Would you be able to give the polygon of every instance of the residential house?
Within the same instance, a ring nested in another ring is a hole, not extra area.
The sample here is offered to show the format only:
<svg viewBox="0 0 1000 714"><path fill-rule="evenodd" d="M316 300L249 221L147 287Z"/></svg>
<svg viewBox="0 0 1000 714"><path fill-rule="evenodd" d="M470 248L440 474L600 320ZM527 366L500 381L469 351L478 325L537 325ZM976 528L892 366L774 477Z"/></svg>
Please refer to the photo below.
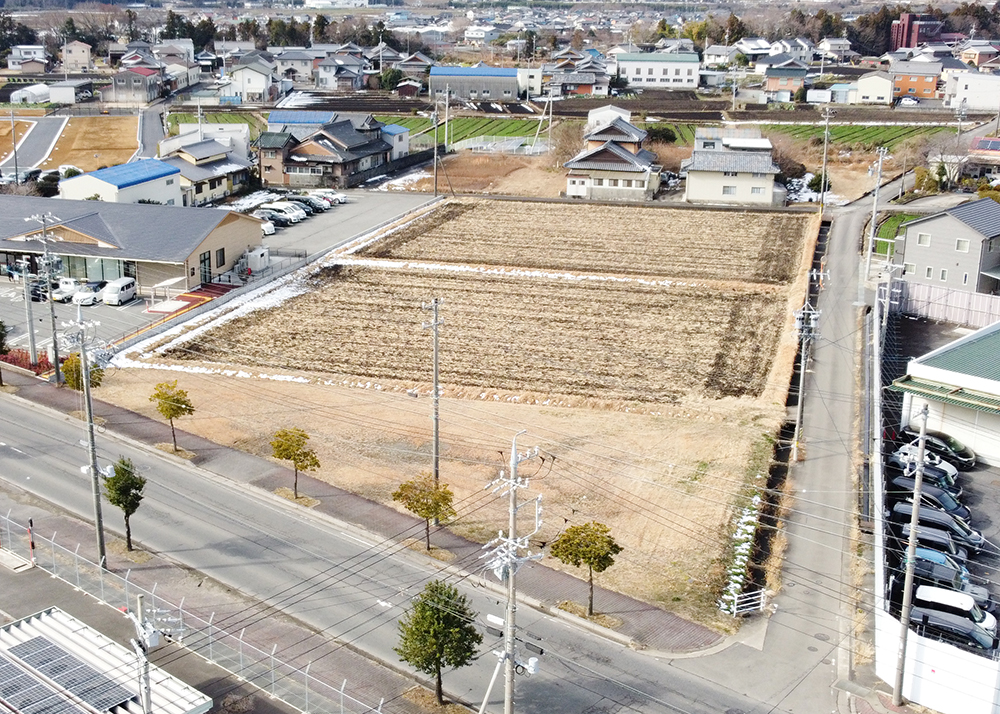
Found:
<svg viewBox="0 0 1000 714"><path fill-rule="evenodd" d="M888 389L903 393L900 427L920 424L920 415L926 405L928 410L927 429L946 433L973 449L979 461L996 466L1000 464L1000 380L997 369L997 356L1000 352L1000 321L958 339L940 348L909 361L905 376L895 380Z"/></svg>
<svg viewBox="0 0 1000 714"><path fill-rule="evenodd" d="M312 81L313 69L313 57L311 53L303 51L287 51L275 56L276 69L278 74L282 77L296 81Z"/></svg>
<svg viewBox="0 0 1000 714"><path fill-rule="evenodd" d="M769 140L761 137L760 130L755 127L740 129L696 128L695 143L691 158L681 161L681 175L686 177L685 200L692 203L773 206L784 206L786 192L783 187L775 183L775 177L780 171L773 159L773 148Z"/></svg>
<svg viewBox="0 0 1000 714"><path fill-rule="evenodd" d="M402 126L395 124L389 124L383 126L381 130L382 134L382 139L392 147L390 155L390 161L395 161L409 155L409 144L410 130Z"/></svg>
<svg viewBox="0 0 1000 714"><path fill-rule="evenodd" d="M248 124L238 123L217 123L202 122L198 123L178 123L176 135L167 136L158 143L158 156L167 156L172 154L182 147L202 142L211 139L225 146L227 150L243 158L250 158L251 154L250 128Z"/></svg>
<svg viewBox="0 0 1000 714"><path fill-rule="evenodd" d="M1000 104L1000 75L994 74L967 73L956 78L954 95L949 103L956 107L960 106L964 103L968 111L988 113L996 112Z"/></svg>
<svg viewBox="0 0 1000 714"><path fill-rule="evenodd" d="M35 73L44 72L48 65L48 59L43 45L17 45L12 47L7 60L8 69L24 73Z"/></svg>
<svg viewBox="0 0 1000 714"><path fill-rule="evenodd" d="M63 44L62 51L62 61L64 69L69 72L86 72L90 70L92 65L91 45L77 40Z"/></svg>
<svg viewBox="0 0 1000 714"><path fill-rule="evenodd" d="M654 45L656 52L687 52L689 53L698 51L693 40L689 38L675 38L661 37Z"/></svg>
<svg viewBox="0 0 1000 714"><path fill-rule="evenodd" d="M711 45L705 48L703 62L705 66L727 65L735 63L736 57L740 53L737 47L733 46L719 45Z"/></svg>
<svg viewBox="0 0 1000 714"><path fill-rule="evenodd" d="M490 26L479 26L473 25L466 28L463 35L465 43L475 46L487 45L500 37L500 32L496 27Z"/></svg>
<svg viewBox="0 0 1000 714"><path fill-rule="evenodd" d="M822 57L833 62L842 63L851 61L855 58L860 57L858 53L852 50L850 41L845 37L840 38L836 37L828 37L822 39L816 46L816 50Z"/></svg>
<svg viewBox="0 0 1000 714"><path fill-rule="evenodd" d="M400 97L406 97L410 98L419 96L423 89L423 83L418 80L411 78L403 79L396 85L395 92Z"/></svg>
<svg viewBox="0 0 1000 714"><path fill-rule="evenodd" d="M585 148L563 166L568 169L566 196L572 198L643 201L651 199L658 189L662 167L658 164L656 155L641 146L648 133L630 123L627 112L614 107L607 107L602 110L593 110L590 114L598 124L584 136Z"/></svg>
<svg viewBox="0 0 1000 714"><path fill-rule="evenodd" d="M482 65L474 67L436 66L431 68L429 78L429 94L433 97L443 96L447 88L450 96L458 99L476 101L483 100L496 102L515 101L518 96L518 71L514 68L500 68Z"/></svg>
<svg viewBox="0 0 1000 714"><path fill-rule="evenodd" d="M901 279L972 293L1000 294L1000 205L988 197L904 223L901 227L903 233L896 238L894 261L903 267Z"/></svg>
<svg viewBox="0 0 1000 714"><path fill-rule="evenodd" d="M906 96L914 97L918 99L926 99L935 98L937 94L937 86L941 71L941 64L933 62L920 62L906 61L893 63L889 68L889 72L893 79L893 97L897 99Z"/></svg>
<svg viewBox="0 0 1000 714"><path fill-rule="evenodd" d="M109 203L126 203L153 202L164 205L182 205L177 169L157 159L144 159L136 162L109 167L61 180L59 184L59 197L68 200L97 200Z"/></svg>
<svg viewBox="0 0 1000 714"><path fill-rule="evenodd" d="M60 201L57 207L47 198L0 194L0 261L26 254L40 256L43 250L39 238L43 227L25 220L32 215L54 212L59 216L44 229L52 242L49 249L62 259L67 276L88 280L111 280L125 276L135 278L140 293L149 295L154 285L180 278L177 289L189 290L210 282L232 269L247 247L260 244L260 220L237 212L172 206L68 200ZM69 183L84 177L76 177L60 183Z"/></svg>
<svg viewBox="0 0 1000 714"><path fill-rule="evenodd" d="M233 68L229 75L231 83L229 89L230 95L238 98L241 103L264 103L276 100L281 92L274 69L261 62L253 62L249 64L240 64Z"/></svg>
<svg viewBox="0 0 1000 714"><path fill-rule="evenodd" d="M178 91L183 90L198 84L201 78L201 69L199 65L194 63L168 64L164 69L164 84L172 91Z"/></svg>
<svg viewBox="0 0 1000 714"><path fill-rule="evenodd" d="M228 146L212 139L207 139L201 142L180 146L171 155L160 159L165 163L177 169L180 175L180 187L184 193L183 206L200 206L219 200L244 187L249 179L251 163L245 156L229 150Z"/></svg>
<svg viewBox="0 0 1000 714"><path fill-rule="evenodd" d="M609 79L606 74L600 76L592 72L566 72L554 74L545 86L546 94L551 97L580 96L608 96L609 90Z"/></svg>
<svg viewBox="0 0 1000 714"><path fill-rule="evenodd" d="M102 92L102 100L110 102L144 104L151 102L161 96L163 86L160 72L151 68L133 67L116 73L112 76L110 85Z"/></svg>
<svg viewBox="0 0 1000 714"><path fill-rule="evenodd" d="M642 89L693 89L698 86L700 61L696 53L626 53L617 55L617 68L621 78L627 80L631 88Z"/></svg>
<svg viewBox="0 0 1000 714"><path fill-rule="evenodd" d="M362 56L346 53L336 53L319 62L316 67L316 81L317 87L342 91L355 91L365 86L365 72L369 66L368 61Z"/></svg>
<svg viewBox="0 0 1000 714"><path fill-rule="evenodd" d="M195 55L195 63L197 63L202 73L207 74L214 74L217 69L222 66L222 59L214 53L207 50L203 50Z"/></svg>
<svg viewBox="0 0 1000 714"><path fill-rule="evenodd" d="M885 105L892 104L894 93L894 82L893 77L890 73L883 71L873 71L860 76L857 81L857 103L862 104Z"/></svg>
<svg viewBox="0 0 1000 714"><path fill-rule="evenodd" d="M959 52L958 59L964 63L978 68L988 61L1000 56L1000 49L990 41L982 40L977 41L971 40L962 45Z"/></svg>
<svg viewBox="0 0 1000 714"><path fill-rule="evenodd" d="M962 174L976 178L982 178L995 179L1000 178L1000 140L990 137L973 137L970 142L967 159L964 164ZM997 87L993 86L991 93L997 97ZM995 79L1000 79L1000 77L991 77Z"/></svg>
<svg viewBox="0 0 1000 714"><path fill-rule="evenodd" d="M290 132L298 139L303 139L314 133L320 128L335 121L338 116L338 112L327 110L291 110L279 109L269 113L267 132Z"/></svg>
<svg viewBox="0 0 1000 714"><path fill-rule="evenodd" d="M262 182L268 186L317 187L334 187L347 188L361 183L382 171L391 159L393 147L383 137L383 125L370 115L337 115L333 121L322 126L311 134L301 139L290 131L262 133L257 142Z"/></svg>
<svg viewBox="0 0 1000 714"><path fill-rule="evenodd" d="M192 38L175 38L167 41L165 43L152 46L151 51L155 57L166 64L175 63L191 63L195 61L196 53Z"/></svg>
<svg viewBox="0 0 1000 714"><path fill-rule="evenodd" d="M778 40L770 44L769 55L777 55L784 54L802 63L807 65L812 61L815 51L815 47L811 40L801 37Z"/></svg>
<svg viewBox="0 0 1000 714"><path fill-rule="evenodd" d="M771 47L771 43L763 38L755 37L744 37L734 44L738 51L745 56L752 62L760 58L770 54Z"/></svg>
<svg viewBox="0 0 1000 714"><path fill-rule="evenodd" d="M794 98L794 94L805 85L807 69L802 67L785 66L787 67L769 67L764 74L764 91L772 100L780 102L790 102Z"/></svg>
<svg viewBox="0 0 1000 714"><path fill-rule="evenodd" d="M397 69L407 76L419 79L424 82L432 67L436 64L434 60L420 52L415 52L405 56L393 65L393 68Z"/></svg>
<svg viewBox="0 0 1000 714"><path fill-rule="evenodd" d="M756 60L754 66L755 73L761 74L765 73L769 68L786 67L807 68L807 64L795 58L788 54L783 53L762 57Z"/></svg>

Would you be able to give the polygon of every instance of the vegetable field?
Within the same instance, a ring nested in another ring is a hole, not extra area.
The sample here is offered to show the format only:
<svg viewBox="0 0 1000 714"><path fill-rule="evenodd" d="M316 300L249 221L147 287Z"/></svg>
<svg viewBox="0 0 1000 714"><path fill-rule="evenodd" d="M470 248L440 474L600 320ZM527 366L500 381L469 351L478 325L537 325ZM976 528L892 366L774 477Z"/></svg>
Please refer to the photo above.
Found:
<svg viewBox="0 0 1000 714"><path fill-rule="evenodd" d="M656 122L654 123L637 123L636 125L644 129L649 129L654 127L661 128L668 128L672 130L676 137L676 145L692 146L694 141L695 129L700 125L694 124L674 124L668 123Z"/></svg>
<svg viewBox="0 0 1000 714"><path fill-rule="evenodd" d="M873 126L831 125L830 130L830 141L834 144L844 144L869 148L884 146L892 150L901 142L912 137L928 137L943 131L949 131L948 127L938 126ZM800 139L823 138L825 128L821 125L787 125L765 124L760 127L766 133L777 133L784 134Z"/></svg>
<svg viewBox="0 0 1000 714"><path fill-rule="evenodd" d="M460 117L449 121L449 140L455 142L479 136L507 136L511 137L534 136L539 126L539 119L507 119L468 117ZM423 117L405 117L381 116L377 120L387 123L394 123L409 129L412 135L429 130L431 126L431 119ZM438 127L438 140L443 142L444 136L443 120L442 125ZM544 119L541 124L543 133L548 127L548 120Z"/></svg>
<svg viewBox="0 0 1000 714"><path fill-rule="evenodd" d="M220 112L216 113L203 113L203 121L207 123L236 124L249 124L251 140L256 139L262 131L266 130L266 121L256 115L248 113ZM170 134L174 135L178 132L177 125L183 123L197 123L197 115L189 113L170 113L167 120Z"/></svg>

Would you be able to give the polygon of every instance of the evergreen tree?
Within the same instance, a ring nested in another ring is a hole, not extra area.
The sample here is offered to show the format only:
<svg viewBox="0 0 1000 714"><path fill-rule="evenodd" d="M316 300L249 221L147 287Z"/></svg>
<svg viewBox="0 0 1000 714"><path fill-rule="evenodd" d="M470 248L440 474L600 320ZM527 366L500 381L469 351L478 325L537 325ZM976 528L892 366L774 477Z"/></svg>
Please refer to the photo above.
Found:
<svg viewBox="0 0 1000 714"><path fill-rule="evenodd" d="M132 461L123 456L114 465L114 474L104 481L105 494L111 504L122 510L124 517L126 536L126 546L128 551L133 550L130 525L130 518L138 509L143 498L143 491L147 480L138 474Z"/></svg>

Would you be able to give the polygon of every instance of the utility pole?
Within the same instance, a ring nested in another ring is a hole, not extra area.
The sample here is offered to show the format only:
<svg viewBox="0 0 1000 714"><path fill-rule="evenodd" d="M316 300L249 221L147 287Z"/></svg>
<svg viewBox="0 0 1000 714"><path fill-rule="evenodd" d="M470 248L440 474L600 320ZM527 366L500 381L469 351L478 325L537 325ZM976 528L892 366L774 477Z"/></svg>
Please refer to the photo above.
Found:
<svg viewBox="0 0 1000 714"><path fill-rule="evenodd" d="M825 121L823 158L820 185L820 212L821 217L825 211L825 202L828 184L827 172L828 156L829 132L829 125L830 119L837 113L828 106L824 108L822 115Z"/></svg>
<svg viewBox="0 0 1000 714"><path fill-rule="evenodd" d="M809 294L802 309L795 311L796 323L796 328L799 334L800 344L800 357L799 382L795 424L791 455L791 460L794 464L798 459L800 438L801 440L804 399L804 386L809 347L816 334L820 312L812 307ZM812 274L810 274L810 287L811 285Z"/></svg>
<svg viewBox="0 0 1000 714"><path fill-rule="evenodd" d="M130 640L139 663L139 688L141 695L140 700L143 714L152 714L150 676L148 655L151 650L159 645L160 631L145 616L144 595L137 595L137 613L128 612L127 614L134 624L137 637Z"/></svg>
<svg viewBox="0 0 1000 714"><path fill-rule="evenodd" d="M432 123L433 159L433 194L436 198L438 194L438 144L437 129L438 123L437 116L438 100L435 96L435 106L431 116Z"/></svg>
<svg viewBox="0 0 1000 714"><path fill-rule="evenodd" d="M439 399L440 395L439 378L439 327L445 323L439 317L439 306L444 302L439 298L433 298L429 304L422 305L422 309L432 311L432 321L422 325L423 329L431 329L433 333L433 385L432 404L433 414L432 418L433 424L433 474L435 486L439 484Z"/></svg>
<svg viewBox="0 0 1000 714"><path fill-rule="evenodd" d="M509 496L509 522L506 536L501 532L498 537L483 547L492 548L487 565L500 580L506 580L507 598L504 622L504 651L502 655L505 674L505 699L504 714L513 714L514 678L516 671L524 671L525 667L516 660L515 642L516 616L516 572L524 562L541 559L541 554L520 556L518 551L527 549L530 536L538 532L541 524L540 496L521 505L535 503L535 527L533 532L521 537L517 536L517 489L528 487L528 480L519 478L517 474L518 464L538 455L537 447L523 454L517 453L517 437L526 432L520 431L513 437L511 450L509 478L502 473L499 478L490 484L494 493Z"/></svg>
<svg viewBox="0 0 1000 714"><path fill-rule="evenodd" d="M77 305L77 318L75 322L64 323L63 339L70 348L79 347L80 351L81 371L87 427L88 466L84 466L81 470L91 474L98 554L101 567L107 567L101 500L101 478L103 474L98 469L90 379L90 361L86 349L96 341L96 329L99 323L92 321L84 321L82 317L82 306Z"/></svg>
<svg viewBox="0 0 1000 714"><path fill-rule="evenodd" d="M879 195L882 178L882 171L883 161L887 153L886 147L882 146L877 149L878 160L875 189L873 195L873 206L869 234L869 242L868 249L866 253L865 270L862 279L862 283L867 282L870 273L871 259L875 249L876 235L876 227Z"/></svg>
<svg viewBox="0 0 1000 714"><path fill-rule="evenodd" d="M444 136L445 155L449 152L449 131L450 109L450 85L446 83L445 104L445 113Z"/></svg>
<svg viewBox="0 0 1000 714"><path fill-rule="evenodd" d="M38 362L32 311L30 289L30 278L36 277L29 272L30 266L30 261L29 256L24 255L18 263L21 270L21 275L23 283L24 297L25 302L29 350L30 363L36 366Z"/></svg>
<svg viewBox="0 0 1000 714"><path fill-rule="evenodd" d="M899 707L902 703L902 693L907 639L909 630L909 621L912 609L912 597L917 541L917 535L926 443L926 427L929 413L928 406L925 404L921 413L922 418L918 440L918 448L909 535L905 564L905 572L901 618L901 625L896 672L893 694L893 705Z"/></svg>
<svg viewBox="0 0 1000 714"><path fill-rule="evenodd" d="M15 185L19 185L19 171L17 155L17 145L16 130L14 118L13 109L11 109L10 113L11 133L13 152L15 175Z"/></svg>
<svg viewBox="0 0 1000 714"><path fill-rule="evenodd" d="M961 142L962 124L967 115L967 100L963 98L956 110L957 127L956 134L955 154L954 158L955 164L955 180L957 184L960 180L961 168L961 151L960 146ZM949 190L951 189L952 183L951 171L947 172L948 178Z"/></svg>
<svg viewBox="0 0 1000 714"><path fill-rule="evenodd" d="M42 261L49 290L49 309L52 338L53 360L55 371L55 383L57 387L62 383L55 315L54 302L51 298L54 261L48 252L48 237L46 231L48 223L60 220L49 211L44 214L35 214L24 219L26 221L34 221L42 225L42 235L41 239L43 250L43 257Z"/></svg>

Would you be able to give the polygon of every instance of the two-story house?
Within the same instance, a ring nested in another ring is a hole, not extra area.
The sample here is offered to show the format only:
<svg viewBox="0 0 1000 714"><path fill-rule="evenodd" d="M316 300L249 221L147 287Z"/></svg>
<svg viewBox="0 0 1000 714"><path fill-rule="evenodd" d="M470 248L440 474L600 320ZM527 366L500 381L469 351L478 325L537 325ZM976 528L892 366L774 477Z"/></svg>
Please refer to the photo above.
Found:
<svg viewBox="0 0 1000 714"><path fill-rule="evenodd" d="M805 85L807 69L803 67L784 66L782 67L769 67L764 73L764 90L768 97L779 102L790 102L797 91Z"/></svg>
<svg viewBox="0 0 1000 714"><path fill-rule="evenodd" d="M160 71L154 69L142 67L132 67L112 75L111 83L107 89L103 90L103 100L120 103L136 103L143 104L151 102L161 95L163 85Z"/></svg>
<svg viewBox="0 0 1000 714"><path fill-rule="evenodd" d="M312 81L313 69L313 55L305 51L287 51L275 56L274 60L277 66L277 73L282 77L296 81Z"/></svg>
<svg viewBox="0 0 1000 714"><path fill-rule="evenodd" d="M25 73L37 73L46 71L48 64L48 59L43 45L17 45L12 47L7 61L9 70Z"/></svg>
<svg viewBox="0 0 1000 714"><path fill-rule="evenodd" d="M263 103L275 100L279 94L279 87L274 69L261 62L252 62L248 64L240 64L233 68L229 74L231 82L229 88L230 96L238 97L241 103Z"/></svg>
<svg viewBox="0 0 1000 714"><path fill-rule="evenodd" d="M889 72L893 79L893 95L896 99L906 96L922 99L930 99L936 96L938 81L941 75L941 64L937 62L927 62L901 61L890 65Z"/></svg>
<svg viewBox="0 0 1000 714"><path fill-rule="evenodd" d="M566 196L572 198L643 201L651 199L659 187L662 168L658 163L656 155L641 146L648 135L646 131L631 124L629 112L613 107L602 107L589 112L588 133L584 136L585 148L563 166L568 169Z"/></svg>
<svg viewBox="0 0 1000 714"><path fill-rule="evenodd" d="M702 128L696 128L695 143L691 158L681 162L681 176L686 177L685 200L692 203L784 206L786 191L774 179L780 170L773 160L773 148L769 140L762 137L757 127L738 129Z"/></svg>
<svg viewBox="0 0 1000 714"><path fill-rule="evenodd" d="M977 293L1000 294L1000 205L988 197L904 223L901 227L903 233L895 239L894 263L902 266L901 280L950 288L956 290Z"/></svg>
<svg viewBox="0 0 1000 714"><path fill-rule="evenodd" d="M71 72L86 72L90 70L92 63L91 51L92 47L88 44L80 41L75 40L64 44L62 48L62 62L65 70Z"/></svg>
<svg viewBox="0 0 1000 714"><path fill-rule="evenodd" d="M180 147L169 156L160 159L166 164L179 170L181 188L184 193L183 204L187 206L199 206L219 200L242 188L248 180L251 163L245 158L229 150L228 146L212 139L207 139L200 142Z"/></svg>
<svg viewBox="0 0 1000 714"><path fill-rule="evenodd" d="M808 65L812 61L815 50L814 44L806 38L800 37L795 38L778 40L771 44L769 51L770 55L786 54L795 59Z"/></svg>

